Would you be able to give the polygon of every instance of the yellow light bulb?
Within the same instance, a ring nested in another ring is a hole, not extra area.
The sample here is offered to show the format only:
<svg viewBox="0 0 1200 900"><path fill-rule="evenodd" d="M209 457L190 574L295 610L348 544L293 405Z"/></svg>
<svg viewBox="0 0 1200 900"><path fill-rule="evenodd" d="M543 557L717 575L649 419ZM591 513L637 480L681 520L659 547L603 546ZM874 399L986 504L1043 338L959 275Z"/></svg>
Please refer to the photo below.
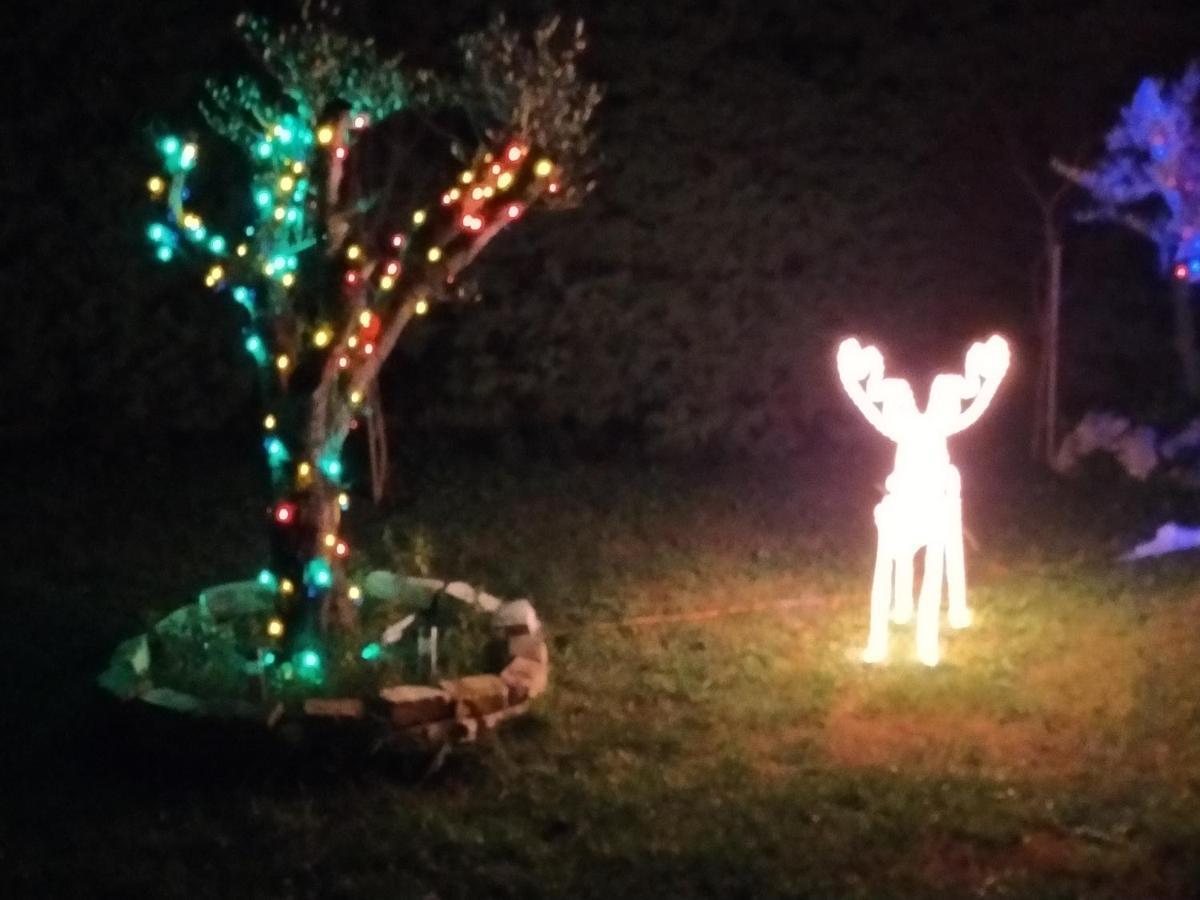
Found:
<svg viewBox="0 0 1200 900"><path fill-rule="evenodd" d="M325 546L331 548L335 545L336 541L336 535L332 533L327 533L324 538Z"/></svg>
<svg viewBox="0 0 1200 900"><path fill-rule="evenodd" d="M319 128L317 132L317 140L322 145L326 145L330 143L334 136L334 129L328 125L324 125Z"/></svg>
<svg viewBox="0 0 1200 900"><path fill-rule="evenodd" d="M184 226L190 230L198 229L202 223L200 217L193 213L189 213L184 216L183 221Z"/></svg>
<svg viewBox="0 0 1200 900"><path fill-rule="evenodd" d="M292 172L297 175L301 174L304 170L304 164L298 161L292 164Z"/></svg>
<svg viewBox="0 0 1200 900"><path fill-rule="evenodd" d="M356 336L352 336L347 340L347 344L349 348L353 349L358 346L358 341Z"/></svg>
<svg viewBox="0 0 1200 900"><path fill-rule="evenodd" d="M553 170L553 163L548 159L542 158L534 165L534 172L537 177L541 177L543 178L549 176Z"/></svg>
<svg viewBox="0 0 1200 900"><path fill-rule="evenodd" d="M245 257L248 251L248 246L244 243L237 245L236 252L238 257Z"/></svg>
<svg viewBox="0 0 1200 900"><path fill-rule="evenodd" d="M285 192L291 192L294 188L295 182L291 175L285 175L279 179L279 188Z"/></svg>
<svg viewBox="0 0 1200 900"><path fill-rule="evenodd" d="M330 343L331 335L329 329L321 328L314 333L313 338L313 344L319 348L325 348Z"/></svg>
<svg viewBox="0 0 1200 900"><path fill-rule="evenodd" d="M457 201L461 196L461 191L456 187L451 189L448 193L448 195L452 201Z"/></svg>
<svg viewBox="0 0 1200 900"><path fill-rule="evenodd" d="M158 176L152 176L147 183L151 194L156 195L162 192L165 188L164 180Z"/></svg>
<svg viewBox="0 0 1200 900"><path fill-rule="evenodd" d="M463 171L460 176L460 181L464 184L470 184L474 177L473 172L469 171Z"/></svg>
<svg viewBox="0 0 1200 900"><path fill-rule="evenodd" d="M274 211L274 217L276 221L282 221L287 213L283 207L277 207Z"/></svg>
<svg viewBox="0 0 1200 900"><path fill-rule="evenodd" d="M372 313L368 310L363 310L359 316L359 322L362 327L366 328L372 323Z"/></svg>
<svg viewBox="0 0 1200 900"><path fill-rule="evenodd" d="M438 262L442 256L442 251L437 247L430 247L427 253L427 258L429 262L434 263Z"/></svg>
<svg viewBox="0 0 1200 900"><path fill-rule="evenodd" d="M338 496L338 501L339 505L343 510L349 507L349 497L347 493L341 492Z"/></svg>
<svg viewBox="0 0 1200 900"><path fill-rule="evenodd" d="M361 589L357 586L351 586L347 593L349 598L353 601L358 601L362 595Z"/></svg>
<svg viewBox="0 0 1200 900"><path fill-rule="evenodd" d="M507 190L512 185L514 178L511 172L504 172L497 178L497 187L501 190Z"/></svg>
<svg viewBox="0 0 1200 900"><path fill-rule="evenodd" d="M272 430L276 427L277 421L276 417L272 414L267 414L264 419L263 422L265 430Z"/></svg>
<svg viewBox="0 0 1200 900"><path fill-rule="evenodd" d="M284 631L284 624L279 618L272 618L267 625L267 632L270 637L279 637L283 635Z"/></svg>
<svg viewBox="0 0 1200 900"><path fill-rule="evenodd" d="M413 213L412 219L415 225L420 225L424 223L426 219L426 214L424 210L418 210Z"/></svg>
<svg viewBox="0 0 1200 900"><path fill-rule="evenodd" d="M308 477L311 473L311 464L306 461L299 463L297 470L297 474L301 477Z"/></svg>
<svg viewBox="0 0 1200 900"><path fill-rule="evenodd" d="M347 258L351 260L356 260L360 258L361 254L361 248L357 245L350 245L346 251Z"/></svg>
<svg viewBox="0 0 1200 900"><path fill-rule="evenodd" d="M290 358L285 354L281 354L277 357L276 362L277 367L280 371L284 371L290 366Z"/></svg>
<svg viewBox="0 0 1200 900"><path fill-rule="evenodd" d="M284 596L291 595L294 591L294 585L291 580L285 578L280 581L279 586L280 591Z"/></svg>
<svg viewBox="0 0 1200 900"><path fill-rule="evenodd" d="M429 303L424 299L420 299L415 306L415 311L416 315L425 315L429 308Z"/></svg>
<svg viewBox="0 0 1200 900"><path fill-rule="evenodd" d="M472 199L479 200L483 198L484 194L484 189L480 187L476 187L472 189L471 194Z"/></svg>
<svg viewBox="0 0 1200 900"><path fill-rule="evenodd" d="M363 395L360 390L356 390L351 393L349 399L352 404L357 405L361 403Z"/></svg>
<svg viewBox="0 0 1200 900"><path fill-rule="evenodd" d="M295 279L294 274L289 272L284 274L281 279L281 282L284 287L289 287L293 286Z"/></svg>
<svg viewBox="0 0 1200 900"><path fill-rule="evenodd" d="M208 278L212 280L213 283L217 283L223 278L224 274L223 268L218 265L211 268L208 273Z"/></svg>
<svg viewBox="0 0 1200 900"><path fill-rule="evenodd" d="M385 291L391 290L394 285L394 279L389 275L385 275L380 280L379 287Z"/></svg>

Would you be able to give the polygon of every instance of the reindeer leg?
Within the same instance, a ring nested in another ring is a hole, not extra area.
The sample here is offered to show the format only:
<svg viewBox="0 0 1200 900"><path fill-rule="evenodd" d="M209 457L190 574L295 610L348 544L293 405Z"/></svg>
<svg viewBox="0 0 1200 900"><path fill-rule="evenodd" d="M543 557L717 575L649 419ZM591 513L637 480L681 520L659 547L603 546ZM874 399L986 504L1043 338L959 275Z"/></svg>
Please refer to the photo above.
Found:
<svg viewBox="0 0 1200 900"><path fill-rule="evenodd" d="M890 505L886 497L875 509L875 516L878 532L878 549L871 593L871 608L868 641L862 655L863 662L876 663L886 660L888 644L888 618L895 561Z"/></svg>
<svg viewBox="0 0 1200 900"><path fill-rule="evenodd" d="M961 498L961 481L957 468L950 466L946 497L946 574L948 598L948 622L953 629L967 628L972 622L971 613L967 606L966 595Z"/></svg>
<svg viewBox="0 0 1200 900"><path fill-rule="evenodd" d="M891 613L891 620L898 624L906 624L912 619L914 605L913 590L913 565L915 553L900 552L898 547L895 562L895 575L894 598Z"/></svg>
<svg viewBox="0 0 1200 900"><path fill-rule="evenodd" d="M922 585L918 601L916 632L917 655L919 660L927 666L934 666L938 664L940 654L938 637L945 547L942 535L936 535L925 548L925 568Z"/></svg>

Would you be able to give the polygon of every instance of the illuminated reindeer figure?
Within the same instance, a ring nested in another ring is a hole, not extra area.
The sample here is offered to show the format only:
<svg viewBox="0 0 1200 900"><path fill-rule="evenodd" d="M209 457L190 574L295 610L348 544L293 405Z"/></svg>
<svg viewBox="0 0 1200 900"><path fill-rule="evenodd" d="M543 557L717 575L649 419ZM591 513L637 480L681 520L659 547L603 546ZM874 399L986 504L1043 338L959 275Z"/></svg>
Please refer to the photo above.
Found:
<svg viewBox="0 0 1200 900"><path fill-rule="evenodd" d="M889 613L894 622L906 623L913 614L913 563L917 550L925 549L924 575L917 606L916 641L918 659L929 667L939 661L938 634L943 574L947 583L949 624L954 628L965 628L972 621L966 602L961 506L960 472L950 463L946 439L970 426L981 416L995 393L1009 365L1009 348L1002 338L994 335L985 342L975 342L967 352L964 375L940 374L934 378L925 412L918 411L911 388L905 379L884 378L884 360L876 347L864 347L853 337L840 343L836 360L841 381L852 401L876 429L897 444L895 467L885 482L886 494L874 510L880 540L872 585L870 629L863 660L870 663L883 661L887 655Z"/></svg>

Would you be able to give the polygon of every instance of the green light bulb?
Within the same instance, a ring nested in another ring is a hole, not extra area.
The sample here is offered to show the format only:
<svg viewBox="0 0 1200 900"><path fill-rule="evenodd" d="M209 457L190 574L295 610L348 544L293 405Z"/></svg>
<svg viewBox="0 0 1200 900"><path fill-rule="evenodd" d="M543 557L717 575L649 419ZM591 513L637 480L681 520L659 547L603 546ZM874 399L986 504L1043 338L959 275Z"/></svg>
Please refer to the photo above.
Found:
<svg viewBox="0 0 1200 900"><path fill-rule="evenodd" d="M378 643L369 643L362 648L361 655L362 659L369 661L380 657L382 648Z"/></svg>
<svg viewBox="0 0 1200 900"><path fill-rule="evenodd" d="M255 194L255 202L260 207L265 207L269 205L271 200L271 193L265 189L259 189Z"/></svg>
<svg viewBox="0 0 1200 900"><path fill-rule="evenodd" d="M342 464L337 458L327 457L321 461L320 465L322 470L328 478L335 481L340 478L343 470Z"/></svg>
<svg viewBox="0 0 1200 900"><path fill-rule="evenodd" d="M218 254L224 253L226 246L226 241L221 235L214 235L209 241L208 245L211 252Z"/></svg>
<svg viewBox="0 0 1200 900"><path fill-rule="evenodd" d="M270 143L264 140L258 142L255 148L255 151L259 158L266 159L270 157L272 151Z"/></svg>
<svg viewBox="0 0 1200 900"><path fill-rule="evenodd" d="M252 334L245 339L245 349L260 363L265 362L266 357L264 344L261 338L257 335Z"/></svg>
<svg viewBox="0 0 1200 900"><path fill-rule="evenodd" d="M283 442L277 436L271 436L264 440L264 445L268 458L269 463L273 466L279 465L286 461L289 457L287 449Z"/></svg>
<svg viewBox="0 0 1200 900"><path fill-rule="evenodd" d="M164 245L158 247L156 251L156 255L159 260L163 262L169 262L174 254L170 247Z"/></svg>
<svg viewBox="0 0 1200 900"><path fill-rule="evenodd" d="M162 241L166 236L167 232L165 226L160 223L152 223L147 230L147 234L150 239L156 243Z"/></svg>
<svg viewBox="0 0 1200 900"><path fill-rule="evenodd" d="M166 136L160 143L160 148L164 154L172 156L178 153L181 147L181 144L178 138L174 136Z"/></svg>
<svg viewBox="0 0 1200 900"><path fill-rule="evenodd" d="M275 589L277 582L273 573L267 569L262 569L257 577L258 584L262 587L271 590Z"/></svg>
<svg viewBox="0 0 1200 900"><path fill-rule="evenodd" d="M311 584L316 587L321 588L329 587L332 583L332 571L328 563L323 559L318 557L311 560L306 567L305 578L306 582Z"/></svg>
<svg viewBox="0 0 1200 900"><path fill-rule="evenodd" d="M320 667L321 661L319 654L313 650L305 650L299 656L298 663L301 668L307 670L314 670Z"/></svg>
<svg viewBox="0 0 1200 900"><path fill-rule="evenodd" d="M276 660L276 654L272 651L266 651L262 656L261 660L263 666L270 666L274 664Z"/></svg>

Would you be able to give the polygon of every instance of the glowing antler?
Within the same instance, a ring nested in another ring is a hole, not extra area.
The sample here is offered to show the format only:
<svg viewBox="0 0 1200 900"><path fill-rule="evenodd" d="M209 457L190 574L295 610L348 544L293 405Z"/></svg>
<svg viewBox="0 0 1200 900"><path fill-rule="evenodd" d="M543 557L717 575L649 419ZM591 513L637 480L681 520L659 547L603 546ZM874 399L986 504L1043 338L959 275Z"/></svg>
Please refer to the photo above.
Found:
<svg viewBox="0 0 1200 900"><path fill-rule="evenodd" d="M1010 352L1007 342L998 335L993 335L984 342L975 342L968 350L965 363L963 397L973 401L953 419L948 434L955 434L975 423L990 404L1009 366Z"/></svg>
<svg viewBox="0 0 1200 900"><path fill-rule="evenodd" d="M837 367L842 384L853 403L873 426L892 441L899 441L899 432L894 421L883 413L879 405L883 403L885 393L893 379L883 379L884 363L882 355L875 346L863 347L856 338L848 338L839 345L837 356Z"/></svg>

